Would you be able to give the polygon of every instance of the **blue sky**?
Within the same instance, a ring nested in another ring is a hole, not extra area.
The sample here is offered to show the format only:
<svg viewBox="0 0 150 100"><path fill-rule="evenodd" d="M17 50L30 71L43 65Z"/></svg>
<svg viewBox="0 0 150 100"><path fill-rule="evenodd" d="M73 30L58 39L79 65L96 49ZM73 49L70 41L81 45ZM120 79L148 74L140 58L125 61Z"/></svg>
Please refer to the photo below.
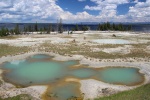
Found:
<svg viewBox="0 0 150 100"><path fill-rule="evenodd" d="M67 23L88 22L107 22L105 21L114 22L150 22L150 0L0 0L0 22L40 22L44 23L55 22L58 20L56 19L62 18L63 22Z"/></svg>
<svg viewBox="0 0 150 100"><path fill-rule="evenodd" d="M57 3L61 8L74 14L78 13L76 12L81 12L86 11L91 14L94 15L98 15L99 13L99 11L92 11L84 9L85 6L88 5L92 6L96 6L96 4L95 3L90 1L91 0L88 0L84 2L80 2L77 0L59 0Z"/></svg>
<svg viewBox="0 0 150 100"><path fill-rule="evenodd" d="M129 9L129 7L135 6L136 3L124 3L126 4L121 4L117 6L117 15L123 15L128 13Z"/></svg>

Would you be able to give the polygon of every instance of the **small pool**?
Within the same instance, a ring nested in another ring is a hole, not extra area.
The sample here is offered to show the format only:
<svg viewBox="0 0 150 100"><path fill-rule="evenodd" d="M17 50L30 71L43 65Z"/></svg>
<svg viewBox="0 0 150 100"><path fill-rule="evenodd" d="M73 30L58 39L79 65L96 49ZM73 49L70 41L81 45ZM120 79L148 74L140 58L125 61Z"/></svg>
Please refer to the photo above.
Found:
<svg viewBox="0 0 150 100"><path fill-rule="evenodd" d="M117 68L105 68L101 70L100 69L98 73L100 73L96 75L98 79L99 80L100 80L107 83L116 84L120 85L125 84L129 86L130 85L134 85L143 81L143 77L141 74L140 76L139 69L133 68L125 68L121 67L123 68L115 67Z"/></svg>
<svg viewBox="0 0 150 100"><path fill-rule="evenodd" d="M69 82L67 83L63 83L53 86L52 86L48 88L48 94L47 92L48 97L46 97L46 100L83 100L81 99L74 99L77 98L82 98L82 94L81 96L79 88L81 86L77 83L73 82Z"/></svg>
<svg viewBox="0 0 150 100"><path fill-rule="evenodd" d="M129 44L131 43L127 40L119 39L94 39L96 40L92 40L92 42L104 44Z"/></svg>
<svg viewBox="0 0 150 100"><path fill-rule="evenodd" d="M81 97L80 88L80 83L76 82L74 83L66 81L65 80L69 78L73 78L81 80L88 79L94 79L108 83L118 85L118 84L130 86L136 85L142 83L144 80L144 75L140 73L139 74L139 69L135 68L125 68L119 67L111 68L113 67L99 68L90 68L86 65L82 65L78 67L75 66L80 64L79 63L78 61L56 61L52 59L54 57L47 55L40 54L38 55L34 55L23 60L18 60L10 62L6 62L2 64L1 68L5 70L2 75L4 80L13 84L25 87L27 86L38 85L47 85L51 88L47 92L49 96L45 95L49 100L51 96L57 100L66 100L66 98L79 97Z"/></svg>

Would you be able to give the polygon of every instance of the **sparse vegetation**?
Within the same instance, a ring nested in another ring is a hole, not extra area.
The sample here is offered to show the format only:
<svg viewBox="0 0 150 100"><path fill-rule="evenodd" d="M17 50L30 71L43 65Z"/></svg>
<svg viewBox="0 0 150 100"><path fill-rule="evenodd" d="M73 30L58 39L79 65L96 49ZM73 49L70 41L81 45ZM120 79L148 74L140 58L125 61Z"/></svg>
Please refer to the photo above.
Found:
<svg viewBox="0 0 150 100"><path fill-rule="evenodd" d="M0 98L0 100L33 100L33 99L30 95L26 94L22 94L17 96L7 98L5 99Z"/></svg>
<svg viewBox="0 0 150 100"><path fill-rule="evenodd" d="M13 35L7 35L9 36L0 37L0 39L9 39L7 40L15 39L19 38L19 36Z"/></svg>
<svg viewBox="0 0 150 100"><path fill-rule="evenodd" d="M146 52L142 49L134 48L135 49L131 49L129 54L126 54L127 57L150 57L150 54Z"/></svg>
<svg viewBox="0 0 150 100"><path fill-rule="evenodd" d="M97 45L92 46L81 44L79 47L78 44L74 43L66 44L59 44L57 45L49 43L45 43L43 44L42 45L40 49L40 51L43 51L43 49L42 48L44 48L45 48L44 51L48 52L52 52L57 53L61 55L74 55L76 54L86 56L84 57L89 57L101 59L110 59L121 58L136 57L150 57L150 54L146 52L143 49L145 48L141 49L135 48L131 49L129 54L118 54L120 53L112 54L101 51L93 51L93 48L97 48L101 49L106 48L115 48L120 46L124 46L119 44L118 45L116 44L112 45L114 44Z"/></svg>
<svg viewBox="0 0 150 100"><path fill-rule="evenodd" d="M0 79L0 87L2 83L3 83Z"/></svg>
<svg viewBox="0 0 150 100"><path fill-rule="evenodd" d="M22 47L10 46L6 44L0 44L0 57L10 55L15 55L16 54L28 52L30 49L29 47Z"/></svg>
<svg viewBox="0 0 150 100"><path fill-rule="evenodd" d="M126 91L116 94L106 97L103 97L95 99L96 100L150 100L150 94L149 96L150 92L150 84L149 84L142 86L132 90Z"/></svg>
<svg viewBox="0 0 150 100"><path fill-rule="evenodd" d="M121 44L105 44L101 45L97 45L91 47L93 48L116 48L120 46L124 46Z"/></svg>

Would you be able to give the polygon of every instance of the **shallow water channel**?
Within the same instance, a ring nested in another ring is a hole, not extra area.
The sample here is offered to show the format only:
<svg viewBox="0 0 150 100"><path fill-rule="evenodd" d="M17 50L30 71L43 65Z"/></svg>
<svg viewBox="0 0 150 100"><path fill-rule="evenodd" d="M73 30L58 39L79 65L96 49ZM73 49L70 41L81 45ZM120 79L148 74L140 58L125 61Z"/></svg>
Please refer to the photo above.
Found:
<svg viewBox="0 0 150 100"><path fill-rule="evenodd" d="M16 86L20 86L25 87L35 85L48 85L49 87L45 96L47 98L52 98L55 100L65 100L69 98L82 97L82 93L80 91L80 83L76 81L72 81L70 82L66 81L66 80L71 78L80 80L87 79L93 79L101 81L112 84L121 85L126 85L131 86L139 84L143 82L144 80L144 75L140 73L139 74L139 69L135 68L122 67L118 67L94 68L82 65L79 65L79 61L56 61L52 59L53 57L48 55L42 54L38 54L27 58L27 59L22 60L18 60L10 62L6 62L1 65L1 67L4 71L2 75L4 80L11 83L15 84Z"/></svg>

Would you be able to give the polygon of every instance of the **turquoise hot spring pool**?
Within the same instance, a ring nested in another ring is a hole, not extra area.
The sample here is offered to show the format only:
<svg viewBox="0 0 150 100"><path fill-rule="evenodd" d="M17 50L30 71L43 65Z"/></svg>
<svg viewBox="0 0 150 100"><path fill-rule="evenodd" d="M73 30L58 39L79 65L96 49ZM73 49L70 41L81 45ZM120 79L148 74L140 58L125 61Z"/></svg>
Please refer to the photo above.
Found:
<svg viewBox="0 0 150 100"><path fill-rule="evenodd" d="M79 96L81 94L77 93L78 92L80 86L79 83L75 83L65 82L64 80L68 78L68 77L80 79L80 80L87 79L93 79L112 84L117 85L126 85L130 86L138 84L143 82L144 80L144 75L140 73L139 74L139 69L135 68L123 67L114 67L98 68L94 68L82 65L78 67L74 67L75 65L79 65L79 61L57 61L53 60L53 57L48 55L42 54L36 54L38 55L34 55L22 60L18 60L10 62L6 62L2 64L1 64L0 68L4 70L3 74L2 75L4 80L13 84L25 87L35 85L47 85L55 87L50 90L50 91L58 94L58 100L60 100L60 98L64 98L61 100L66 100L66 99L71 97L74 93L75 96ZM65 87L66 89L64 92L59 90L64 90ZM78 87L78 90L77 89L76 87Z"/></svg>

